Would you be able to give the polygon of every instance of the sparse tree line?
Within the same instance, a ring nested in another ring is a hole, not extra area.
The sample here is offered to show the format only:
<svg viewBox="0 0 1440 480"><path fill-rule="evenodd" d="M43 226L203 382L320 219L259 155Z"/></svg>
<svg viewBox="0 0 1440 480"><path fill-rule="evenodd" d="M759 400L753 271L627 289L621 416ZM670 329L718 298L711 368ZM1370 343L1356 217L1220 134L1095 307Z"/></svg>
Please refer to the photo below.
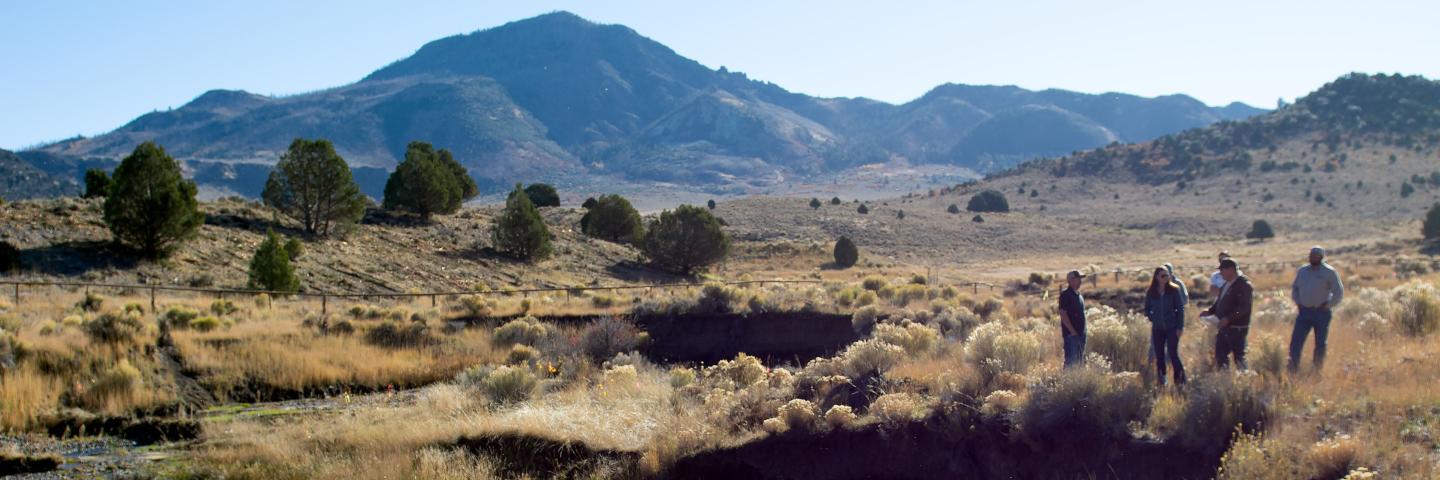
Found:
<svg viewBox="0 0 1440 480"><path fill-rule="evenodd" d="M147 258L164 258L197 233L205 218L198 208L196 183L184 178L179 163L155 142L144 142L123 159L112 175L98 168L85 172L85 198L104 198L104 220L117 243ZM361 220L372 203L360 190L348 166L328 139L295 139L272 170L261 195L264 205L297 222L308 237L323 238L346 232ZM668 271L688 275L724 259L730 248L730 239L722 230L722 221L705 208L686 205L663 212L646 224L631 203L621 195L604 195L586 200L580 226L584 235L634 246L654 265ZM380 209L418 216L422 222L458 211L465 202L480 195L475 181L450 151L417 141L408 143L405 156L386 182ZM538 261L553 255L552 236L538 208L560 206L560 196L553 186L538 183L527 186L516 184L499 213L493 218L490 240L495 251L525 261ZM276 291L297 291L300 285L291 262L298 258L304 245L297 239L287 239L271 230L256 250L249 267L249 288ZM19 251L5 243L5 265L7 270L19 268Z"/></svg>

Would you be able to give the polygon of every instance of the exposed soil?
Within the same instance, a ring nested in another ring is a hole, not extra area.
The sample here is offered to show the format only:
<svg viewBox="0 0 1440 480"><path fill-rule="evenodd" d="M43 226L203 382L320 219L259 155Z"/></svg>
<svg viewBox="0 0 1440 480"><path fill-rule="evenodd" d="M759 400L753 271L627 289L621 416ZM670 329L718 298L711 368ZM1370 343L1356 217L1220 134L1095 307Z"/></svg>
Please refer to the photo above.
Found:
<svg viewBox="0 0 1440 480"><path fill-rule="evenodd" d="M456 442L456 446L474 454L494 459L497 464L497 473L504 478L587 478L597 469L602 467L622 471L635 472L640 457L639 453L592 449L582 442L558 441L515 433L504 433L471 437L462 437Z"/></svg>
<svg viewBox="0 0 1440 480"><path fill-rule="evenodd" d="M770 365L781 363L803 364L814 358L831 355L862 337L852 329L850 315L812 313L762 313L749 315L731 314L691 314L675 316L655 316L639 318L637 322L651 337L651 343L646 353L652 359L659 362L696 362L708 364L732 358L741 352L758 357Z"/></svg>
<svg viewBox="0 0 1440 480"><path fill-rule="evenodd" d="M1134 440L1124 444L1095 443L1069 451L1037 448L1008 438L1004 425L982 424L973 429L943 427L933 422L906 424L890 431L872 426L859 430L841 429L821 434L791 433L775 435L739 446L709 451L681 459L667 474L672 478L699 479L858 479L883 478L1008 478L1012 479L1069 478L1211 478L1219 459L1200 456L1171 445Z"/></svg>

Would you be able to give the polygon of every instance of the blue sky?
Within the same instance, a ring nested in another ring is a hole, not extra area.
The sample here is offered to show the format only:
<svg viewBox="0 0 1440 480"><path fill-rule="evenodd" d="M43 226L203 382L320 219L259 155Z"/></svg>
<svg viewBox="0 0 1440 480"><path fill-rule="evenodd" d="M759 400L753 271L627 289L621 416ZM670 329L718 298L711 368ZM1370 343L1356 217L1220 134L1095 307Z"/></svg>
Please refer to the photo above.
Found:
<svg viewBox="0 0 1440 480"><path fill-rule="evenodd" d="M437 38L487 28L554 10L568 10L595 21L626 25L712 68L721 65L802 93L825 96L863 96L897 103L907 101L942 83L1001 84L1095 92L1116 91L1149 96L1184 92L1212 105L1240 100L1268 108L1279 98L1293 99L1346 72L1398 72L1440 78L1440 38L1432 25L1440 16L1440 2L1412 1L1038 1L1025 2L792 0L662 1L276 1L228 2L143 0L125 1L4 1L0 15L0 148L12 149L80 134L101 134L151 110L177 107L211 88L241 89L264 94L291 94L349 83Z"/></svg>

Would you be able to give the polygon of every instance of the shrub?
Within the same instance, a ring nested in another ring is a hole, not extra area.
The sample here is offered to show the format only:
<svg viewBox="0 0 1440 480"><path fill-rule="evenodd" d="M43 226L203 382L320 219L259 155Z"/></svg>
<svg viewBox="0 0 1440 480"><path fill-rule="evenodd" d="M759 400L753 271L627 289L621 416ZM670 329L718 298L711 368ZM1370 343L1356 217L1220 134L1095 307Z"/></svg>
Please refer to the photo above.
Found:
<svg viewBox="0 0 1440 480"><path fill-rule="evenodd" d="M1020 429L1026 437L1031 439L1073 445L1087 442L1120 440L1129 438L1129 423L1146 419L1149 414L1149 399L1137 378L1123 374L1117 375L1092 366L1064 370L1056 375L1042 380L1032 386L1028 400L1017 414Z"/></svg>
<svg viewBox="0 0 1440 480"><path fill-rule="evenodd" d="M864 204L860 204L857 209L857 213L864 215L869 213L869 208Z"/></svg>
<svg viewBox="0 0 1440 480"><path fill-rule="evenodd" d="M598 362L610 359L618 354L633 351L640 346L640 331L631 323L618 317L610 316L604 316L584 328L580 335L581 350L593 361Z"/></svg>
<svg viewBox="0 0 1440 480"><path fill-rule="evenodd" d="M1003 301L997 298L991 297L980 303L974 307L974 312L983 318L988 320L995 313L1002 311L1004 305Z"/></svg>
<svg viewBox="0 0 1440 480"><path fill-rule="evenodd" d="M1150 341L1149 324L1134 318L1127 319L1111 312L1087 319L1086 332L1087 337L1086 350L1104 356L1111 364L1115 371L1147 372L1147 354Z"/></svg>
<svg viewBox="0 0 1440 480"><path fill-rule="evenodd" d="M1251 230L1246 235L1246 239L1256 239L1261 240L1273 238L1276 234L1266 220L1256 220L1252 226Z"/></svg>
<svg viewBox="0 0 1440 480"><path fill-rule="evenodd" d="M821 208L822 204L818 198L812 198L809 203L809 205L812 209L816 209Z"/></svg>
<svg viewBox="0 0 1440 480"><path fill-rule="evenodd" d="M895 292L892 298L892 303L898 307L904 307L915 301L922 301L928 298L928 289L922 284L915 284L911 283L898 288Z"/></svg>
<svg viewBox="0 0 1440 480"><path fill-rule="evenodd" d="M471 316L485 317L490 315L492 310L489 302L483 297L479 295L468 294L459 297L459 302L464 312Z"/></svg>
<svg viewBox="0 0 1440 480"><path fill-rule="evenodd" d="M114 345L131 343L141 331L143 326L138 316L122 314L114 312L106 312L83 324L82 328L94 342Z"/></svg>
<svg viewBox="0 0 1440 480"><path fill-rule="evenodd" d="M218 316L223 316L235 313L238 309L231 300L217 299L210 304L210 311Z"/></svg>
<svg viewBox="0 0 1440 480"><path fill-rule="evenodd" d="M814 431L819 423L820 418L817 406L809 400L801 399L792 399L777 409L776 417L783 422L788 430L807 431Z"/></svg>
<svg viewBox="0 0 1440 480"><path fill-rule="evenodd" d="M386 321L368 330L365 334L364 340L371 345L387 348L406 348L422 346L433 343L434 339L430 335L429 327L420 323L411 323L405 326L393 321Z"/></svg>
<svg viewBox="0 0 1440 480"><path fill-rule="evenodd" d="M1440 293L1431 285L1417 282L1408 284L1397 289L1395 296L1397 307L1396 324L1405 335L1416 337L1429 335L1440 328Z"/></svg>
<svg viewBox="0 0 1440 480"><path fill-rule="evenodd" d="M75 307L83 311L92 312L96 312L100 310L103 305L105 298L97 294L87 292L81 300L76 303Z"/></svg>
<svg viewBox="0 0 1440 480"><path fill-rule="evenodd" d="M872 291L864 291L857 295L854 304L857 307L869 306L875 304L878 300L878 295Z"/></svg>
<svg viewBox="0 0 1440 480"><path fill-rule="evenodd" d="M111 183L111 179L109 175L105 170L96 168L86 169L84 177L85 189L83 196L86 198L102 198L107 196Z"/></svg>
<svg viewBox="0 0 1440 480"><path fill-rule="evenodd" d="M1237 430L1244 433L1254 433L1262 431L1274 415L1273 406L1274 396L1253 374L1218 372L1191 382L1182 422L1177 436L1180 443L1190 449L1211 454L1217 454L1225 450L1226 445Z"/></svg>
<svg viewBox="0 0 1440 480"><path fill-rule="evenodd" d="M1238 434L1234 443L1223 455L1216 476L1217 480L1272 480L1304 478L1296 461L1298 455L1288 451L1288 446L1283 443L1273 441L1261 434Z"/></svg>
<svg viewBox="0 0 1440 480"><path fill-rule="evenodd" d="M706 368L704 372L707 379L719 379L730 383L732 387L742 388L752 385L765 378L766 368L758 358L741 352L734 360L722 360L715 365Z"/></svg>
<svg viewBox="0 0 1440 480"><path fill-rule="evenodd" d="M188 322L188 328L190 328L202 332L208 332L216 329L221 326L221 321L215 317L211 316L200 317L194 318Z"/></svg>
<svg viewBox="0 0 1440 480"><path fill-rule="evenodd" d="M867 290L876 291L889 284L883 277L871 275L864 278L862 282L862 287Z"/></svg>
<svg viewBox="0 0 1440 480"><path fill-rule="evenodd" d="M1252 369L1266 378L1277 381L1285 371L1288 360L1287 346L1283 342L1279 336L1272 334L1263 334L1252 344L1258 347L1249 364Z"/></svg>
<svg viewBox="0 0 1440 480"><path fill-rule="evenodd" d="M830 199L830 204L833 205L839 205L843 202L837 197L832 197L831 201Z"/></svg>
<svg viewBox="0 0 1440 480"><path fill-rule="evenodd" d="M851 344L840 356L847 376L851 378L859 378L874 374L883 374L905 358L905 350L901 347L873 339L869 339Z"/></svg>
<svg viewBox="0 0 1440 480"><path fill-rule="evenodd" d="M533 347L522 344L516 344L511 347L505 362L508 365L514 365L525 364L539 357L539 350Z"/></svg>
<svg viewBox="0 0 1440 480"><path fill-rule="evenodd" d="M1353 468L1357 467L1362 446L1359 442L1348 435L1342 435L1321 440L1312 445L1304 455L1305 465L1312 471L1309 478L1332 479L1339 479L1346 476Z"/></svg>
<svg viewBox="0 0 1440 480"><path fill-rule="evenodd" d="M878 308L872 305L867 305L856 310L852 315L852 327L856 333L864 332L870 330L875 324L878 318L879 312Z"/></svg>
<svg viewBox="0 0 1440 480"><path fill-rule="evenodd" d="M348 320L341 320L329 326L324 333L346 336L353 334L355 331L354 325Z"/></svg>
<svg viewBox="0 0 1440 480"><path fill-rule="evenodd" d="M973 212L1009 212L1009 207L1008 202L1003 193L995 190L986 190L973 195L967 205L966 210Z"/></svg>
<svg viewBox="0 0 1440 480"><path fill-rule="evenodd" d="M606 309L613 307L617 303L617 299L613 296L605 294L598 294L591 297L591 305L597 308Z"/></svg>
<svg viewBox="0 0 1440 480"><path fill-rule="evenodd" d="M499 405L508 405L524 401L530 398L539 382L528 368L513 366L502 366L493 370L479 383L484 394L493 402Z"/></svg>
<svg viewBox="0 0 1440 480"><path fill-rule="evenodd" d="M937 330L920 323L911 322L900 326L883 324L875 325L874 338L882 342L903 348L905 352L911 356L920 356L932 352L938 345L940 338Z"/></svg>
<svg viewBox="0 0 1440 480"><path fill-rule="evenodd" d="M1000 322L992 322L981 325L973 330L965 346L965 359L978 369L987 382L1004 373L1023 374L1042 359L1042 345L1038 336L1032 332L1019 331Z"/></svg>
<svg viewBox="0 0 1440 480"><path fill-rule="evenodd" d="M254 289L282 292L296 292L299 287L299 282L290 263L290 256L281 240L280 236L270 231L255 252L249 266L249 280L248 287Z"/></svg>
<svg viewBox="0 0 1440 480"><path fill-rule="evenodd" d="M669 374L670 384L672 388L679 389L692 384L696 381L696 375L693 369L682 367L675 367L670 370Z"/></svg>
<svg viewBox="0 0 1440 480"><path fill-rule="evenodd" d="M536 260L548 257L552 251L550 240L551 235L535 206L521 189L520 185L516 184L515 189L510 193L503 210L494 220L492 231L492 240L497 250L513 257L524 260Z"/></svg>
<svg viewBox="0 0 1440 480"><path fill-rule="evenodd" d="M198 211L196 184L183 178L179 164L154 142L145 142L140 145L116 167L103 209L105 222L117 242L134 248L144 255L154 257L168 255L180 242L193 236L203 222L204 215Z"/></svg>
<svg viewBox="0 0 1440 480"><path fill-rule="evenodd" d="M550 328L533 317L528 316L510 321L495 329L492 334L492 344L503 347L517 344L536 345L551 334Z"/></svg>
<svg viewBox="0 0 1440 480"><path fill-rule="evenodd" d="M543 183L536 183L527 186L523 189L525 194L536 207L556 207L560 206L560 199L558 193L555 188L551 185Z"/></svg>
<svg viewBox="0 0 1440 480"><path fill-rule="evenodd" d="M703 286L695 308L695 313L730 313L738 311L738 307L744 299L744 291L716 282L710 282Z"/></svg>
<svg viewBox="0 0 1440 480"><path fill-rule="evenodd" d="M587 235L616 242L631 243L636 242L644 236L643 224L640 215L627 199L619 195L602 195L581 219L581 231Z"/></svg>
<svg viewBox="0 0 1440 480"><path fill-rule="evenodd" d="M428 221L434 213L445 214L456 212L464 202L478 195L478 188L466 169L457 162L448 150L435 151L429 143L415 141L408 145L404 160L388 178L384 190L383 207L388 210L406 211L417 214Z"/></svg>
<svg viewBox="0 0 1440 480"><path fill-rule="evenodd" d="M710 210L714 210L717 206L715 200L711 199L707 201L707 208Z"/></svg>
<svg viewBox="0 0 1440 480"><path fill-rule="evenodd" d="M0 241L0 273L7 273L20 271L21 265L21 253L19 249L7 241Z"/></svg>
<svg viewBox="0 0 1440 480"><path fill-rule="evenodd" d="M688 275L698 269L720 261L729 253L730 240L714 216L707 210L687 205L682 205L673 211L664 211L656 219L651 221L641 244L641 250L653 263L665 270Z"/></svg>
<svg viewBox="0 0 1440 480"><path fill-rule="evenodd" d="M91 409L100 410L111 404L119 404L139 393L143 385L142 373L124 358L115 364L106 369L83 394L83 403Z"/></svg>
<svg viewBox="0 0 1440 480"><path fill-rule="evenodd" d="M893 428L921 419L926 415L925 406L913 393L889 393L877 397L870 405L870 413L875 416L882 426Z"/></svg>
<svg viewBox="0 0 1440 480"><path fill-rule="evenodd" d="M947 211L948 213L953 214L959 214L961 211L957 204L952 203L948 206Z"/></svg>
<svg viewBox="0 0 1440 480"><path fill-rule="evenodd" d="M824 413L824 418L826 425L833 429L846 428L853 424L857 417L851 406L845 405L834 405Z"/></svg>
<svg viewBox="0 0 1440 480"><path fill-rule="evenodd" d="M284 246L285 251L290 261L293 262L299 259L304 254L304 244L297 238L292 237L287 240Z"/></svg>
<svg viewBox="0 0 1440 480"><path fill-rule="evenodd" d="M1385 318L1374 312L1368 312L1361 316L1357 324L1358 329L1369 338L1380 338L1390 333L1390 322Z"/></svg>
<svg viewBox="0 0 1440 480"><path fill-rule="evenodd" d="M324 236L329 234L332 228L354 224L363 216L366 198L353 178L348 164L335 150L331 142L324 139L308 140L296 137L270 173L261 196L265 205L274 208L282 214L298 221L307 234ZM298 250L289 252L293 259L301 254Z"/></svg>
<svg viewBox="0 0 1440 480"><path fill-rule="evenodd" d="M841 236L836 242L833 251L834 260L836 265L842 268L849 268L855 265L858 260L859 253L856 245L847 236Z"/></svg>

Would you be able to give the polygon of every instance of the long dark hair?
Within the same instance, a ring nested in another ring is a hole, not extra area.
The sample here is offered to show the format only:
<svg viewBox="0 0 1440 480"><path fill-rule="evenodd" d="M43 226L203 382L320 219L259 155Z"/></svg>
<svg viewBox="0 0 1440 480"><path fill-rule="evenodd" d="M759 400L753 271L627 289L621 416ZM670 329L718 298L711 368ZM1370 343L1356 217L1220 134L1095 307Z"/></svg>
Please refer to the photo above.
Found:
<svg viewBox="0 0 1440 480"><path fill-rule="evenodd" d="M1147 291L1147 295L1154 297L1159 297L1168 292L1178 291L1179 286L1175 283L1173 277L1162 286L1160 283L1160 278L1161 274L1172 277L1174 276L1164 267L1157 267L1152 274L1151 284Z"/></svg>

